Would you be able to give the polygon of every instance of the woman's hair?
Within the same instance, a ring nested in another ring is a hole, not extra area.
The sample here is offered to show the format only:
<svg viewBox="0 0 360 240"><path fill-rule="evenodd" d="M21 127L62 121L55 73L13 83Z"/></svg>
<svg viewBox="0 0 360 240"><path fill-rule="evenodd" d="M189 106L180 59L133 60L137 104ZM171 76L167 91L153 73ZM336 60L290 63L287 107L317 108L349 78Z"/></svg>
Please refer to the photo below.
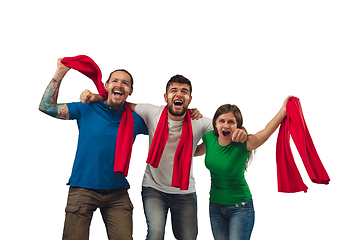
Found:
<svg viewBox="0 0 360 240"><path fill-rule="evenodd" d="M216 127L216 121L219 116L226 113L231 112L235 115L237 123L237 128L242 128L243 120L243 118L240 109L235 105L227 104L223 104L225 105L220 106L215 113L214 117L213 118L213 123L214 135L218 137L219 137L219 134ZM255 151L251 151L246 163L245 168L246 171L248 167L250 165L251 161L254 157Z"/></svg>
<svg viewBox="0 0 360 240"><path fill-rule="evenodd" d="M237 123L237 128L241 128L243 123L243 120L241 112L239 108L235 105L227 104L223 104L225 105L220 106L215 113L214 118L213 116L213 121L214 135L218 137L219 137L219 134L216 127L216 121L219 116L226 113L231 112L235 115Z"/></svg>

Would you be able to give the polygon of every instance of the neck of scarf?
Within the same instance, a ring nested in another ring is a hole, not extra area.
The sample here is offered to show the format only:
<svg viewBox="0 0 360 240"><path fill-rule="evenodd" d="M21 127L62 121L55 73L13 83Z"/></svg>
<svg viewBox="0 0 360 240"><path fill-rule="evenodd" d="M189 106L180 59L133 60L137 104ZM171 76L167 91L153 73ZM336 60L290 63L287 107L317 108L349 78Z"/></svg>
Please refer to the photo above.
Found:
<svg viewBox="0 0 360 240"><path fill-rule="evenodd" d="M130 108L127 102L124 104L126 105L121 118L118 130L116 146L115 154L114 167L114 171L127 176L130 160L132 148L133 141L133 137L134 123L133 116ZM91 79L96 86L99 93L103 98L107 99L107 93L103 84L101 80L102 76L101 71L97 64L89 57L85 55L80 55L73 57L67 57L63 58L61 62L66 66L74 69L80 72Z"/></svg>
<svg viewBox="0 0 360 240"><path fill-rule="evenodd" d="M187 190L189 185L189 181L192 158L193 140L193 135L190 114L188 109L184 119L183 126L181 136L175 152L174 159L173 169L172 182L171 186L176 187L181 189L179 190ZM150 148L147 160L147 163L151 164L155 168L157 168L160 162L168 137L169 133L168 120L168 108L169 107L165 106L160 117Z"/></svg>
<svg viewBox="0 0 360 240"><path fill-rule="evenodd" d="M297 168L290 147L290 134L300 155L307 172L312 182L320 184L329 184L330 179L318 155L307 127L303 114L299 99L294 97L289 99L286 108L287 115L282 122L280 127L277 141L276 152L278 186L278 192L283 192L290 193L302 191L307 192L308 187L305 185Z"/></svg>

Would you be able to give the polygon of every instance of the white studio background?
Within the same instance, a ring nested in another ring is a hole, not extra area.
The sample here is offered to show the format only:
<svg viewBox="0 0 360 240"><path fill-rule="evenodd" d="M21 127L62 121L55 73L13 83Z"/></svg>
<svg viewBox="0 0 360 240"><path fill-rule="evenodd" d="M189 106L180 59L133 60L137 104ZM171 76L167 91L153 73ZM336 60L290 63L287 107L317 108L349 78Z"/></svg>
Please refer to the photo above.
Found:
<svg viewBox="0 0 360 240"><path fill-rule="evenodd" d="M0 155L1 183L1 239L61 239L68 188L65 184L70 175L77 144L77 126L75 121L63 121L51 118L38 111L40 100L55 71L57 58L85 54L94 59L101 69L105 80L113 69L124 68L131 72L134 78L134 92L128 101L138 103L164 104L163 96L166 83L174 74L182 74L193 82L193 100L190 107L196 107L206 116L211 118L219 106L225 103L236 104L241 109L248 132L254 133L262 129L278 111L286 97L291 94L300 98L306 122L320 157L331 178L330 184L326 186L311 183L293 145L293 152L304 180L309 189L308 193L285 194L277 192L275 151L277 132L257 151L257 156L246 175L254 200L256 216L252 239L359 239L358 174L359 164L359 109L358 102L360 51L360 3L356 1L288 1L130 1L3 1L0 5L1 34L0 43L2 114ZM148 147L148 137L139 135L135 142L128 180L131 184L130 195L134 205L134 240L145 239L146 227L140 192ZM199 232L198 240L212 239L208 213L208 193L210 185L210 176L203 163L204 157L194 158L194 172L197 183ZM96 90L91 81L72 69L66 76L60 89L59 102L77 102L82 89ZM89 239L106 239L105 228L98 210L94 215ZM165 240L175 239L168 220Z"/></svg>

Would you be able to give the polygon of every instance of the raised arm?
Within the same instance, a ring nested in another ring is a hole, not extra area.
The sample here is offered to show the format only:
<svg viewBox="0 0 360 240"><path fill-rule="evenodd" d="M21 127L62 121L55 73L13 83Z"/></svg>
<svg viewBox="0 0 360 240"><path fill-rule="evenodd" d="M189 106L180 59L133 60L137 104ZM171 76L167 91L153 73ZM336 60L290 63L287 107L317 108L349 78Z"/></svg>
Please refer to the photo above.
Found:
<svg viewBox="0 0 360 240"><path fill-rule="evenodd" d="M268 123L264 129L260 131L253 135L248 136L247 146L247 150L250 151L255 149L262 145L273 133L277 128L279 126L283 119L286 115L286 105L288 101L292 96L288 96L285 100L280 110L274 118Z"/></svg>
<svg viewBox="0 0 360 240"><path fill-rule="evenodd" d="M65 75L70 69L61 63L62 58L57 59L57 68L55 73L51 81L47 87L43 95L41 102L39 106L39 110L51 116L56 118L68 120L69 118L69 112L67 106L67 104L58 104L57 102L60 85L62 80Z"/></svg>

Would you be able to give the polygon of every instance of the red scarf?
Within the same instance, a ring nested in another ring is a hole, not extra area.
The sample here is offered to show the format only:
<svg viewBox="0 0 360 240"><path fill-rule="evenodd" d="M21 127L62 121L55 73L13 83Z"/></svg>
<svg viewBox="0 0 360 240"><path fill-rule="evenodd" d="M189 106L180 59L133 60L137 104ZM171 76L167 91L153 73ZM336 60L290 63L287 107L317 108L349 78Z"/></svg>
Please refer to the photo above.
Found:
<svg viewBox="0 0 360 240"><path fill-rule="evenodd" d="M77 70L93 80L94 84L95 84L100 95L105 99L107 99L107 93L103 84L101 80L102 78L102 74L100 69L96 63L89 57L85 55L77 55L79 56L71 57L64 57L61 62L66 66L74 69Z"/></svg>
<svg viewBox="0 0 360 240"><path fill-rule="evenodd" d="M299 99L294 97L289 99L286 108L287 115L284 119L281 124L277 141L276 153L277 167L278 189L279 192L285 192L290 193L302 191L307 192L307 187L304 183L294 161L290 146L290 133L298 150L310 179L315 183L322 184L328 184L330 180L328 175L318 155L307 127L303 114Z"/></svg>
<svg viewBox="0 0 360 240"><path fill-rule="evenodd" d="M171 186L176 187L181 189L179 190L187 190L189 185L189 181L191 165L192 158L193 140L193 135L190 114L189 110L187 110L183 124L181 136L175 153L174 160L172 182ZM151 164L155 168L157 168L159 164L162 155L167 141L169 132L168 121L168 108L166 105L163 110L156 128L155 132L148 155L147 162Z"/></svg>
<svg viewBox="0 0 360 240"><path fill-rule="evenodd" d="M131 154L132 149L133 139L134 122L132 112L127 102L125 102L126 107L123 111L119 126L116 145L114 167L114 172L119 171L120 174L127 176ZM99 93L103 98L107 99L107 93L103 84L101 80L102 76L101 71L97 64L89 57L85 55L80 55L73 57L67 57L63 58L61 62L66 66L77 70L93 80L93 81L96 86Z"/></svg>
<svg viewBox="0 0 360 240"><path fill-rule="evenodd" d="M116 149L115 154L114 171L127 176L128 172L133 143L134 121L132 112L127 102L125 102L127 108L123 111L120 122L117 137Z"/></svg>

